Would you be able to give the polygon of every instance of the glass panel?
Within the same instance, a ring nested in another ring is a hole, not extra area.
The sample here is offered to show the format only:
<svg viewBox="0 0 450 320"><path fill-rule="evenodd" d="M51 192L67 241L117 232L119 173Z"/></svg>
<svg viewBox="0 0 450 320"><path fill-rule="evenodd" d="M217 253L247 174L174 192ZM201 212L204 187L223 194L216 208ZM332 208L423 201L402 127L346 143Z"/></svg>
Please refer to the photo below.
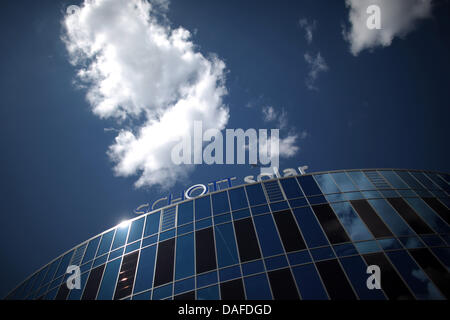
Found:
<svg viewBox="0 0 450 320"><path fill-rule="evenodd" d="M350 237L353 241L374 239L365 225L360 219L352 207L349 202L342 202L340 203L335 203L331 205L334 211Z"/></svg>
<svg viewBox="0 0 450 320"><path fill-rule="evenodd" d="M359 171L350 171L352 172L347 172L347 173L350 177L356 186L361 190L371 190L376 189L375 187L369 180L365 174Z"/></svg>
<svg viewBox="0 0 450 320"><path fill-rule="evenodd" d="M159 231L160 215L160 211L156 212L147 216L146 219L146 224L144 233L144 237L152 235L158 232Z"/></svg>
<svg viewBox="0 0 450 320"><path fill-rule="evenodd" d="M272 290L273 296L275 300L292 300L299 299L299 297L296 286L289 268L285 268L287 269L283 269L269 272L269 279Z"/></svg>
<svg viewBox="0 0 450 320"><path fill-rule="evenodd" d="M195 199L195 219L198 220L211 216L211 212L210 196L209 196L204 197Z"/></svg>
<svg viewBox="0 0 450 320"><path fill-rule="evenodd" d="M282 253L283 252L283 248L281 244L279 236L273 220L272 215L262 215L260 216L254 217L254 221L261 247L262 252L265 258L266 257Z"/></svg>
<svg viewBox="0 0 450 320"><path fill-rule="evenodd" d="M175 279L180 279L188 277L194 274L195 270L194 238L194 233L189 234L177 237L176 256Z"/></svg>
<svg viewBox="0 0 450 320"><path fill-rule="evenodd" d="M396 210L407 222L415 232L419 234L428 233L433 233L433 232L414 211L403 199L399 198L389 198L388 201Z"/></svg>
<svg viewBox="0 0 450 320"><path fill-rule="evenodd" d="M217 214L225 213L230 211L227 192L223 192L217 193L212 195L212 199L213 209L214 215L219 215Z"/></svg>
<svg viewBox="0 0 450 320"><path fill-rule="evenodd" d="M436 233L450 233L450 228L422 199L416 198L409 198L405 199L408 203L425 221L430 226L434 229Z"/></svg>
<svg viewBox="0 0 450 320"><path fill-rule="evenodd" d="M445 296L447 299L450 298L450 280L448 271L434 256L429 250L424 248L425 249L413 249L409 251L413 257L416 261L429 277Z"/></svg>
<svg viewBox="0 0 450 320"><path fill-rule="evenodd" d="M141 250L141 256L140 256L134 291L135 293L143 291L152 288L153 284L153 279L155 262L156 250L156 246L152 246Z"/></svg>
<svg viewBox="0 0 450 320"><path fill-rule="evenodd" d="M250 203L251 206L254 206L262 204L266 204L266 199L260 183L258 184L257 184L245 186L246 192L247 190L248 199Z"/></svg>
<svg viewBox="0 0 450 320"><path fill-rule="evenodd" d="M133 221L131 225L130 232L129 234L127 243L130 243L135 241L141 239L142 235L143 227L144 223L144 219L142 218L139 219L134 221Z"/></svg>
<svg viewBox="0 0 450 320"><path fill-rule="evenodd" d="M219 276L220 282L222 282L230 280L237 278L239 278L242 276L241 271L241 269L239 265L236 265L234 266L222 269L219 272Z"/></svg>
<svg viewBox="0 0 450 320"><path fill-rule="evenodd" d="M118 248L124 245L127 237L129 226L130 225L126 225L126 226L116 228L116 232L113 244L111 250L117 249Z"/></svg>
<svg viewBox="0 0 450 320"><path fill-rule="evenodd" d="M386 200L382 199L375 200L367 200L376 210L378 214L390 228L394 232L396 236L404 236L413 235L414 233L394 209Z"/></svg>
<svg viewBox="0 0 450 320"><path fill-rule="evenodd" d="M123 256L123 261L117 282L116 287L114 298L116 300L124 298L131 295L133 287L134 280L136 272L137 263L139 255L139 251Z"/></svg>
<svg viewBox="0 0 450 320"><path fill-rule="evenodd" d="M242 264L242 270L244 275L248 275L257 273L264 272L264 265L262 261L260 260L256 260L258 261L247 262L249 263Z"/></svg>
<svg viewBox="0 0 450 320"><path fill-rule="evenodd" d="M247 277L244 279L247 298L249 300L271 300L272 297L268 281L266 274L260 274L253 276Z"/></svg>
<svg viewBox="0 0 450 320"><path fill-rule="evenodd" d="M114 234L115 230L112 230L102 236L102 239L99 246L98 251L96 255L97 257L102 255L110 251L110 249Z"/></svg>
<svg viewBox="0 0 450 320"><path fill-rule="evenodd" d="M290 252L305 249L306 247L304 241L290 210L279 212L272 214L274 218L279 231L280 236L284 246L286 252Z"/></svg>
<svg viewBox="0 0 450 320"><path fill-rule="evenodd" d="M325 236L310 207L306 207L302 208L298 208L294 209L293 210L294 215L299 225L306 242L309 247L314 247L327 245L329 244Z"/></svg>
<svg viewBox="0 0 450 320"><path fill-rule="evenodd" d="M289 179L285 179L279 180L284 190L284 192L288 199L298 198L299 197L303 197L303 194L295 178L287 178Z"/></svg>
<svg viewBox="0 0 450 320"><path fill-rule="evenodd" d="M217 285L216 285L197 290L197 300L219 300L219 289Z"/></svg>
<svg viewBox="0 0 450 320"><path fill-rule="evenodd" d="M322 193L312 176L299 176L301 177L297 177L297 179L301 186L306 196L321 195Z"/></svg>
<svg viewBox="0 0 450 320"><path fill-rule="evenodd" d="M433 252L441 261L447 268L450 268L450 248L446 247L446 248L441 247L439 248L433 248L431 249Z"/></svg>
<svg viewBox="0 0 450 320"><path fill-rule="evenodd" d="M104 264L96 268L91 271L84 291L83 293L82 300L95 300L100 283L103 273L105 266Z"/></svg>
<svg viewBox="0 0 450 320"><path fill-rule="evenodd" d="M316 265L327 290L329 295L332 300L352 300L357 299L344 273L336 259L317 262Z"/></svg>
<svg viewBox="0 0 450 320"><path fill-rule="evenodd" d="M414 298L404 283L391 264L383 253L374 253L365 255L363 257L368 265L375 265L379 266L381 272L381 276L382 288L384 292L390 300L410 300Z"/></svg>
<svg viewBox="0 0 450 320"><path fill-rule="evenodd" d="M444 298L439 291L429 279L423 271L417 265L406 251L395 251L393 252L388 252L387 254L391 261L397 269L403 278L408 284L410 289L414 292L415 296L419 299L430 299L435 300Z"/></svg>
<svg viewBox="0 0 450 320"><path fill-rule="evenodd" d="M390 184L396 189L407 189L408 187L396 174L395 172L389 171L379 171Z"/></svg>
<svg viewBox="0 0 450 320"><path fill-rule="evenodd" d="M275 202L279 201L284 200L284 197L282 193L279 185L277 181L272 181L268 182L265 182L263 183L270 201L271 202Z"/></svg>
<svg viewBox="0 0 450 320"><path fill-rule="evenodd" d="M171 239L163 242L160 242L158 246L157 259L155 273L154 287L162 285L173 281L174 263L174 259L175 239Z"/></svg>
<svg viewBox="0 0 450 320"><path fill-rule="evenodd" d="M247 199L246 196L244 188L235 188L237 189L233 189L229 190L230 201L232 209L233 210L237 210L243 208L248 207Z"/></svg>
<svg viewBox="0 0 450 320"><path fill-rule="evenodd" d="M93 259L95 256L100 239L100 237L95 237L97 238L93 239L90 241L85 253L82 263L83 264ZM47 278L49 276L46 276L46 280ZM45 280L44 283L46 282Z"/></svg>
<svg viewBox="0 0 450 320"><path fill-rule="evenodd" d="M445 207L438 199L434 198L421 198L443 219L443 220L447 222L447 224L450 224L450 210Z"/></svg>
<svg viewBox="0 0 450 320"><path fill-rule="evenodd" d="M223 283L220 284L221 298L223 300L245 300L245 295L242 280L240 279L236 279L238 280L235 280Z"/></svg>
<svg viewBox="0 0 450 320"><path fill-rule="evenodd" d="M197 273L202 273L216 268L216 258L214 241L214 237L212 228L196 231L196 269Z"/></svg>
<svg viewBox="0 0 450 320"><path fill-rule="evenodd" d="M336 182L341 191L343 192L358 191L358 190L350 179L345 172L341 172L339 173L333 173L331 174L333 178Z"/></svg>
<svg viewBox="0 0 450 320"><path fill-rule="evenodd" d="M367 279L369 275L366 272L367 268L366 264L360 256L352 256L354 257L341 258L340 260L341 264L360 299L367 300L386 300L382 290L378 290L374 289L370 290L367 286Z"/></svg>
<svg viewBox="0 0 450 320"><path fill-rule="evenodd" d="M353 206L361 218L365 223L368 227L372 234L376 237L388 237L393 235L381 219L376 213L366 200L353 200L355 201L350 201Z"/></svg>
<svg viewBox="0 0 450 320"><path fill-rule="evenodd" d="M241 262L244 262L261 258L259 247L254 229L254 225L251 218L242 219L234 222L235 231L238 245Z"/></svg>
<svg viewBox="0 0 450 320"><path fill-rule="evenodd" d="M115 287L119 270L121 263L121 259L117 259L107 264L101 284L99 292L96 300L111 300L113 297Z"/></svg>
<svg viewBox="0 0 450 320"><path fill-rule="evenodd" d="M331 177L330 174L323 174L319 175L315 175L314 177L322 190L323 194L339 193L340 191L334 181Z"/></svg>
<svg viewBox="0 0 450 320"><path fill-rule="evenodd" d="M307 300L328 300L328 296L322 284L322 282L313 264L308 264L292 268L293 273L297 283L302 299Z"/></svg>
<svg viewBox="0 0 450 320"><path fill-rule="evenodd" d="M333 244L345 242L350 242L350 240L346 234L346 233L333 211L329 205L325 204L326 205L321 205L313 206L313 209L318 219L330 242Z"/></svg>
<svg viewBox="0 0 450 320"><path fill-rule="evenodd" d="M193 201L189 201L178 205L178 219L177 224L178 226L183 225L189 223L193 221Z"/></svg>
<svg viewBox="0 0 450 320"><path fill-rule="evenodd" d="M233 225L230 223L226 223L215 227L215 235L217 250L217 256L219 268L239 263L238 255L237 250L233 228Z"/></svg>
<svg viewBox="0 0 450 320"><path fill-rule="evenodd" d="M327 247L318 248L310 250L311 254L311 255L315 261L323 260L333 258L335 257L333 250L332 251L331 247L327 246Z"/></svg>

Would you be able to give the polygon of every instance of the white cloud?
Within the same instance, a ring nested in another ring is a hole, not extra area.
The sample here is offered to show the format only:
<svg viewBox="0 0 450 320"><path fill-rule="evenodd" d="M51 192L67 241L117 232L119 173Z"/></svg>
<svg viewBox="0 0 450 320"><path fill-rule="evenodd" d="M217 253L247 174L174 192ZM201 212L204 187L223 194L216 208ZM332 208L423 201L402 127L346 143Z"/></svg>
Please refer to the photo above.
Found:
<svg viewBox="0 0 450 320"><path fill-rule="evenodd" d="M328 71L328 67L325 60L324 59L321 55L319 51L316 57L315 57L307 53L304 54L304 58L307 63L309 67L309 72L307 77L305 81L306 85L309 90L318 90L317 86L315 84L318 78L320 73Z"/></svg>
<svg viewBox="0 0 450 320"><path fill-rule="evenodd" d="M296 134L294 130L290 129L288 134L286 138L279 138L279 152L278 156L285 158L289 158L295 155L299 151L299 147L295 144L299 138L298 134ZM277 129L282 130L287 129L288 125L288 114L283 107L280 112L276 111L274 107L270 106L266 106L262 108L263 118L264 122L277 122ZM307 135L306 131L303 131L300 135L300 139L304 139Z"/></svg>
<svg viewBox="0 0 450 320"><path fill-rule="evenodd" d="M265 122L269 122L273 121L277 118L277 114L274 108L275 107L270 106L266 106L262 108L263 115L263 119Z"/></svg>
<svg viewBox="0 0 450 320"><path fill-rule="evenodd" d="M390 45L395 37L404 37L415 27L418 21L431 16L431 6L432 0L346 0L346 6L350 8L349 16L349 20L351 27L349 31L343 30L344 37L350 44L350 50L355 56L365 49L371 49L380 46L386 47ZM381 13L381 30L374 29L372 30L367 27L367 20L370 15L366 11L370 5L375 5L379 6Z"/></svg>
<svg viewBox="0 0 450 320"><path fill-rule="evenodd" d="M182 28L173 29L159 19L167 9L168 1L164 0L86 0L78 12L64 17L63 24L65 29L63 38L70 56L71 63L78 68L78 77L88 88L87 98L95 115L100 117L116 119L119 125L126 123L133 124L122 128L116 137L114 144L110 146L108 153L115 165L115 173L119 176L129 176L140 175L135 187L158 185L169 187L178 179L184 177L190 170L185 166L175 166L171 160L171 149L184 136L191 133L194 120L202 120L204 130L213 128L222 130L228 122L229 112L221 100L227 91L224 85L224 62L213 56L207 58L195 50L195 46L190 40L190 32Z"/></svg>
<svg viewBox="0 0 450 320"><path fill-rule="evenodd" d="M317 26L317 24L316 20L314 20L310 22L308 22L308 19L304 18L303 18L299 20L299 24L302 29L304 29L305 33L305 39L307 40L308 44L311 44L313 39L313 33L315 30Z"/></svg>

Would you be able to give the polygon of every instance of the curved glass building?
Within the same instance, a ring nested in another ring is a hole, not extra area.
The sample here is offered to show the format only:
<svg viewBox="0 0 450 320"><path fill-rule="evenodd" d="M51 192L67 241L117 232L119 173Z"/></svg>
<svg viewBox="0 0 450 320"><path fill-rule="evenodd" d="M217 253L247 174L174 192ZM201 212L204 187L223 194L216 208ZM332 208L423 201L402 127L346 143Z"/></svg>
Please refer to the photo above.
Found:
<svg viewBox="0 0 450 320"><path fill-rule="evenodd" d="M450 176L444 173L385 169L323 172L268 180L229 188L188 200L147 213L94 237L65 253L33 274L8 295L7 299L91 300L130 299L148 300L169 299L258 299L313 299L317 300L354 299L448 299L450 295L450 226ZM80 266L81 288L69 290L66 281L72 275L65 273L69 265ZM381 272L381 289L369 289L367 266L377 265Z"/></svg>

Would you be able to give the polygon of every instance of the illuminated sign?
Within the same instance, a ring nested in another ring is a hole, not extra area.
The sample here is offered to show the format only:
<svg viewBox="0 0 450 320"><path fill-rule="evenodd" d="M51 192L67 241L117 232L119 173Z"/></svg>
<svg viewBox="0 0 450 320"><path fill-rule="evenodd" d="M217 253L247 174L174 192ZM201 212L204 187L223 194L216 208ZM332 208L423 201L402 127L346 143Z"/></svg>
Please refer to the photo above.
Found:
<svg viewBox="0 0 450 320"><path fill-rule="evenodd" d="M150 203L143 204L137 207L133 212L138 215L147 213L169 205L177 203L188 199L192 199L209 193L228 188L233 186L232 182L238 178L235 177L232 177L210 182L206 185L202 184L197 184L192 186L185 190L175 197L172 193L165 197L156 200ZM265 180L291 176L304 175L309 166L301 166L296 169L292 168L284 169L281 174L277 167L273 167L273 174L265 172L256 176L256 181L254 175L245 176L244 180L245 184L253 183Z"/></svg>

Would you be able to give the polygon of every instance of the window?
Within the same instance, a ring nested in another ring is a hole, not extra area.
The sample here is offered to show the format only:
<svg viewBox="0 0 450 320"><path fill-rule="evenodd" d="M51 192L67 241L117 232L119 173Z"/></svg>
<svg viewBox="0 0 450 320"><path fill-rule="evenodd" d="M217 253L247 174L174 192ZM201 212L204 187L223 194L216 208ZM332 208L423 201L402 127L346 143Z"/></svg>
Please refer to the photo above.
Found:
<svg viewBox="0 0 450 320"><path fill-rule="evenodd" d="M271 286L273 294L275 300L295 300L299 299L299 297L290 269L286 268L287 269L283 269L269 272L269 279Z"/></svg>
<svg viewBox="0 0 450 320"><path fill-rule="evenodd" d="M155 263L156 250L156 246L152 246L143 249L142 248L137 272L134 292L136 293L152 288L153 284L154 269Z"/></svg>
<svg viewBox="0 0 450 320"><path fill-rule="evenodd" d="M155 274L154 287L159 286L173 281L174 257L174 252L175 240L173 237L172 239L159 243L158 248L156 267Z"/></svg>
<svg viewBox="0 0 450 320"><path fill-rule="evenodd" d="M177 222L178 226L183 225L189 223L193 221L193 201L188 201L178 205L178 220Z"/></svg>
<svg viewBox="0 0 450 320"><path fill-rule="evenodd" d="M369 276L366 272L367 266L363 259L359 256L353 256L351 257L341 258L340 260L341 264L360 299L367 300L385 300L386 298L384 295L382 290L372 290L368 289L367 284L367 280ZM385 280L381 279L382 283L384 287L384 281Z"/></svg>
<svg viewBox="0 0 450 320"><path fill-rule="evenodd" d="M225 213L230 211L228 200L228 196L226 191L222 192L216 193L212 195L212 199L213 209L214 215L219 215L217 214Z"/></svg>
<svg viewBox="0 0 450 320"><path fill-rule="evenodd" d="M84 256L82 264L91 260L95 257L95 256L100 239L100 237L96 237L96 238L91 240L89 243ZM48 282L46 281L48 277L49 273L48 273L44 281L44 283Z"/></svg>
<svg viewBox="0 0 450 320"><path fill-rule="evenodd" d="M339 203L335 203L331 205L334 211L350 237L353 241L366 240L374 239L373 237L365 225L358 216L352 207L349 202L341 202Z"/></svg>
<svg viewBox="0 0 450 320"><path fill-rule="evenodd" d="M390 184L396 189L408 189L408 187L399 177L395 172L391 171L379 171Z"/></svg>
<svg viewBox="0 0 450 320"><path fill-rule="evenodd" d="M328 204L318 205L312 207L329 240L332 244L345 242L349 242L350 240L346 234L342 226L338 220L330 206Z"/></svg>
<svg viewBox="0 0 450 320"><path fill-rule="evenodd" d="M247 218L242 220L234 221L234 224L241 262L244 262L261 258L261 256L253 224L251 218Z"/></svg>
<svg viewBox="0 0 450 320"><path fill-rule="evenodd" d="M111 244L113 239L114 233L115 230L112 230L105 234L103 234L98 251L96 255L97 257L102 255L110 251Z"/></svg>
<svg viewBox="0 0 450 320"><path fill-rule="evenodd" d="M194 274L195 270L194 263L195 265L194 242L194 233L190 233L185 235L178 237L176 241L176 255L175 278L176 280L188 277Z"/></svg>
<svg viewBox="0 0 450 320"><path fill-rule="evenodd" d="M389 198L388 201L396 210L407 222L415 232L419 234L428 233L433 233L433 232L414 211L402 198Z"/></svg>
<svg viewBox="0 0 450 320"><path fill-rule="evenodd" d="M329 295L332 300L350 300L357 299L348 281L337 260L333 259L334 260L329 260L318 262L317 261L316 265L324 283Z"/></svg>
<svg viewBox="0 0 450 320"><path fill-rule="evenodd" d="M144 223L144 218L140 218L132 222L130 229L130 233L129 234L127 243L129 243L133 242L142 238L143 227Z"/></svg>
<svg viewBox="0 0 450 320"><path fill-rule="evenodd" d="M322 190L324 194L339 193L340 191L331 177L330 174L322 174L320 175L315 175L314 177Z"/></svg>
<svg viewBox="0 0 450 320"><path fill-rule="evenodd" d="M361 218L375 237L388 237L393 235L380 218L366 200L354 200L350 201L353 206Z"/></svg>
<svg viewBox="0 0 450 320"><path fill-rule="evenodd" d="M249 200L251 206L254 206L262 204L266 204L266 199L260 183L256 184L244 186L247 192Z"/></svg>
<svg viewBox="0 0 450 320"><path fill-rule="evenodd" d="M260 274L248 277L244 279L247 298L249 300L271 300L272 297L267 277L265 273L264 274Z"/></svg>
<svg viewBox="0 0 450 320"><path fill-rule="evenodd" d="M172 207L164 209L162 215L161 227L161 231L163 231L171 229L175 227L176 213L176 206L172 206Z"/></svg>
<svg viewBox="0 0 450 320"><path fill-rule="evenodd" d="M152 235L158 232L159 231L160 215L160 211L154 213L146 216L146 224L144 233L144 237Z"/></svg>
<svg viewBox="0 0 450 320"><path fill-rule="evenodd" d="M279 180L284 190L284 192L288 199L292 199L304 196L295 178L289 178L285 179Z"/></svg>
<svg viewBox="0 0 450 320"><path fill-rule="evenodd" d="M195 219L197 220L212 216L211 215L211 211L210 196L209 196L204 197L195 199Z"/></svg>
<svg viewBox="0 0 450 320"><path fill-rule="evenodd" d="M397 236L404 236L413 235L414 233L410 228L387 201L383 199L379 199L375 200L368 200L369 204L376 210L378 214L391 229L395 234Z"/></svg>
<svg viewBox="0 0 450 320"><path fill-rule="evenodd" d="M116 232L113 244L111 250L117 249L118 248L124 245L127 238L128 233L129 225L125 225L127 226L121 226L117 228L116 227Z"/></svg>
<svg viewBox="0 0 450 320"><path fill-rule="evenodd" d="M348 175L359 189L362 190L371 190L375 189L374 185L370 182L366 175L363 173L359 171L350 171L352 172L347 172Z"/></svg>
<svg viewBox="0 0 450 320"><path fill-rule="evenodd" d="M292 270L298 287L301 295L302 299L307 300L328 300L328 296L322 284L322 282L315 268L314 264L301 265L303 266L294 267Z"/></svg>
<svg viewBox="0 0 450 320"><path fill-rule="evenodd" d="M128 255L124 256L122 264L117 282L116 289L114 297L114 301L115 300L121 299L131 295L133 287L134 280L136 272L137 262L139 255L139 250Z"/></svg>
<svg viewBox="0 0 450 320"><path fill-rule="evenodd" d="M380 267L381 275L382 286L383 290L390 300L409 300L414 299L412 295L409 291L400 277L387 259L383 253L375 253L369 254L363 256L365 260L368 265L376 265Z"/></svg>
<svg viewBox="0 0 450 320"><path fill-rule="evenodd" d="M306 248L306 246L299 230L290 210L279 212L273 214L276 223L286 252L301 250Z"/></svg>
<svg viewBox="0 0 450 320"><path fill-rule="evenodd" d="M212 228L207 228L209 229L204 229L196 232L196 269L197 273L202 273L216 268L216 258L214 241L214 237Z"/></svg>
<svg viewBox="0 0 450 320"><path fill-rule="evenodd" d="M275 202L279 201L284 200L284 197L279 186L278 181L272 181L268 182L264 182L264 186L265 188L270 201L271 202Z"/></svg>
<svg viewBox="0 0 450 320"><path fill-rule="evenodd" d="M220 284L221 298L223 300L245 300L245 295L242 281L241 279L237 279L235 280L223 283Z"/></svg>
<svg viewBox="0 0 450 320"><path fill-rule="evenodd" d="M443 297L438 290L425 274L417 265L407 252L402 250L403 251L395 251L386 253L389 258L398 271L414 293L418 299L428 299L437 300L443 299Z"/></svg>
<svg viewBox="0 0 450 320"><path fill-rule="evenodd" d="M440 289L447 299L450 298L450 280L448 272L444 266L440 263L428 249L424 248L422 249L413 249L409 251L413 257L438 288Z"/></svg>
<svg viewBox="0 0 450 320"><path fill-rule="evenodd" d="M350 179L345 172L342 172L338 173L332 173L331 176L333 177L341 191L344 192L358 191L358 190Z"/></svg>
<svg viewBox="0 0 450 320"><path fill-rule="evenodd" d="M268 214L254 217L254 221L262 251L263 255L266 257L278 254L283 253L283 248L281 244L275 224L273 220L272 215Z"/></svg>
<svg viewBox="0 0 450 320"><path fill-rule="evenodd" d="M232 210L236 210L248 207L248 205L246 196L244 188L242 187L243 188L238 188L229 190L229 193L231 205Z"/></svg>
<svg viewBox="0 0 450 320"><path fill-rule="evenodd" d="M430 226L434 229L436 233L450 233L450 227L420 198L407 198L405 199L408 203L422 218Z"/></svg>
<svg viewBox="0 0 450 320"><path fill-rule="evenodd" d="M239 263L238 255L237 250L233 227L232 223L226 223L215 227L215 235L217 250L217 256L218 264L219 268Z"/></svg>
<svg viewBox="0 0 450 320"><path fill-rule="evenodd" d="M445 207L438 199L434 198L421 198L443 219L443 220L447 222L447 224L450 224L450 210Z"/></svg>
<svg viewBox="0 0 450 320"><path fill-rule="evenodd" d="M97 299L100 300L111 300L113 297L115 287L122 259L117 259L108 263L106 266L101 284L98 294Z"/></svg>
<svg viewBox="0 0 450 320"><path fill-rule="evenodd" d="M215 285L209 287L197 290L197 300L218 300L219 298L219 289L217 285Z"/></svg>
<svg viewBox="0 0 450 320"><path fill-rule="evenodd" d="M105 266L104 264L92 270L91 270L82 298L82 300L95 300L100 283L103 273Z"/></svg>
<svg viewBox="0 0 450 320"><path fill-rule="evenodd" d="M322 193L314 180L312 176L299 176L301 177L297 177L297 179L301 186L306 196L321 195Z"/></svg>
<svg viewBox="0 0 450 320"><path fill-rule="evenodd" d="M298 208L294 209L293 210L294 215L299 225L306 242L310 248L311 247L324 246L329 244L321 228L310 207L306 207L302 208Z"/></svg>

